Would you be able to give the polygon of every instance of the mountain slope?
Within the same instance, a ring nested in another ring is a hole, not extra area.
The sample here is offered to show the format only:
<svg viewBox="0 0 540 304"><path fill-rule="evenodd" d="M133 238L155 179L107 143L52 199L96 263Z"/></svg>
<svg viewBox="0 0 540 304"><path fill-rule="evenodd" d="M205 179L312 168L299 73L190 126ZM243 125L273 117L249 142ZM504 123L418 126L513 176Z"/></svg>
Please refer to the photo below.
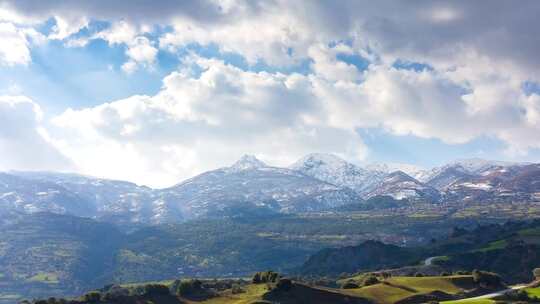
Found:
<svg viewBox="0 0 540 304"><path fill-rule="evenodd" d="M305 156L289 167L306 175L337 185L351 188L362 196L374 189L372 188L388 174L378 170L368 170L350 163L334 155L328 154L315 153Z"/></svg>
<svg viewBox="0 0 540 304"><path fill-rule="evenodd" d="M0 202L4 210L9 210L30 213L48 211L61 214L86 215L94 215L97 209L91 203L75 193L67 189L63 186L48 180L40 180L28 179L11 174L4 173L0 173Z"/></svg>
<svg viewBox="0 0 540 304"><path fill-rule="evenodd" d="M182 213L186 218L199 218L217 210L222 210L235 204L248 202L262 208L284 213L318 211L332 208L361 201L358 195L352 190L334 185L305 175L298 171L282 168L271 167L266 165L252 156L245 156L231 167L219 169L204 173L173 187L164 190L160 192L161 197L167 202L176 202Z"/></svg>
<svg viewBox="0 0 540 304"><path fill-rule="evenodd" d="M28 296L57 295L65 294L65 290L71 290L73 294L86 290L90 287L97 287L111 280L110 274L114 268L114 254L122 239L121 234L113 225L92 220L78 217L48 213L35 213L30 215L24 215L14 222L3 226L0 241L0 288L3 292L21 293Z"/></svg>
<svg viewBox="0 0 540 304"><path fill-rule="evenodd" d="M9 173L0 173L0 202L12 210L29 213L42 212L49 212L96 218L119 224L141 223L146 224L160 222L155 220L160 213L160 202L155 190L128 182L103 179L72 174L45 172L13 172ZM173 219L178 220L179 216Z"/></svg>
<svg viewBox="0 0 540 304"><path fill-rule="evenodd" d="M440 193L434 188L420 182L412 177L401 171L397 171L387 175L384 179L377 184L373 191L367 194L367 197L372 197L382 195L392 196L395 199L421 200L431 202L437 202L440 198Z"/></svg>
<svg viewBox="0 0 540 304"><path fill-rule="evenodd" d="M349 246L337 248L324 249L313 255L300 267L299 272L303 274L334 275L345 272L379 270L379 269L395 267L408 264L414 262L419 257L413 250L393 245L385 244L377 241L367 241L356 246Z"/></svg>

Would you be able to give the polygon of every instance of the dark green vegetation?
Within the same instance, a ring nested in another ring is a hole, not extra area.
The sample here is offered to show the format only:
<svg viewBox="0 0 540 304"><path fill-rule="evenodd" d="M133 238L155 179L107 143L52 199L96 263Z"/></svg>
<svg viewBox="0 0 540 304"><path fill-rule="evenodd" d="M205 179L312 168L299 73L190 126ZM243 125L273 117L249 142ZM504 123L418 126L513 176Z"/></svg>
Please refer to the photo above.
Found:
<svg viewBox="0 0 540 304"><path fill-rule="evenodd" d="M484 269L500 273L507 282L517 283L530 281L533 277L532 270L540 264L540 222L536 221L532 223L510 223L500 226L496 225L483 227L479 227L470 233L453 238L448 241L441 244L443 249L449 252L455 252L440 260L434 262L446 269ZM456 248L462 248L459 252Z"/></svg>
<svg viewBox="0 0 540 304"><path fill-rule="evenodd" d="M456 225L471 227L477 222L473 219L454 219L442 217L375 215L358 212L342 213L326 213L306 215L244 216L231 218L202 220L180 224L144 227L127 234L119 231L112 225L78 217L48 214L21 215L15 214L1 216L0 255L0 300L9 303L22 297L73 295L109 283L152 281L181 277L241 277L262 269L291 270L303 264L310 255L324 248L358 244L364 240L375 239L394 244L421 244L428 241L424 235L444 236Z"/></svg>
<svg viewBox="0 0 540 304"><path fill-rule="evenodd" d="M359 245L342 247L338 249L325 249L311 256L304 264L301 269L301 273L307 274L324 275L334 275L346 272L357 271L357 270L368 271L389 268L393 268L405 265L415 264L420 261L421 253L413 248L407 248L386 244L376 241L367 241Z"/></svg>
<svg viewBox="0 0 540 304"><path fill-rule="evenodd" d="M148 304L153 303L169 303L236 304L277 303L311 303L315 304L332 303L373 303L369 300L358 296L344 294L338 289L330 289L311 286L285 278L274 272L263 272L255 274L251 281L226 279L222 280L189 280L141 284L107 286L101 289L89 292L79 297L67 298L50 298L46 300L34 300L33 304L57 304L70 303L74 304L107 303L129 304L142 303Z"/></svg>
<svg viewBox="0 0 540 304"><path fill-rule="evenodd" d="M360 203L354 204L349 204L336 208L339 211L357 211L378 210L396 208L410 206L410 202L406 199L402 199L398 200L390 196L382 195L377 195L366 200Z"/></svg>
<svg viewBox="0 0 540 304"><path fill-rule="evenodd" d="M444 271L484 269L501 273L506 281L512 282L530 279L532 269L538 266L535 224L516 224L501 226L485 226L472 231L456 230L451 238L445 239L455 225L472 229L479 223L504 222L506 209L500 208L480 218L475 212L468 216L446 210L444 206L432 206L424 210L388 209L384 211L332 212L298 215L257 215L247 210L248 215L139 228L129 233L119 231L112 225L76 217L47 214L22 215L14 214L0 216L0 302L9 303L24 297L75 295L107 283L144 282L183 277L242 277L262 269L274 269L281 272L293 273L314 254L323 249L357 245L367 240L377 240L400 247L381 245L381 249L361 250L353 260L348 253L341 257L330 254L312 265L307 273L319 275L362 272L413 264L413 268L397 273L402 275L439 274ZM425 272L419 264L430 256L443 256L433 261L432 272ZM470 255L477 258L478 264L467 264ZM516 253L505 259L506 253L517 246ZM508 263L517 259L518 266ZM518 207L511 212L523 212ZM431 238L439 240L431 244ZM333 271L337 264L339 271Z"/></svg>
<svg viewBox="0 0 540 304"><path fill-rule="evenodd" d="M533 271L540 263L540 220L529 222L508 222L502 225L495 224L483 225L471 230L455 228L449 237L433 241L423 246L404 248L372 241L365 242L359 245L330 249L325 249L310 257L298 272L304 275L332 275L336 276L343 273L363 272L390 268L389 273L401 275L430 275L457 272L461 270L471 272L475 269L481 269L499 273L506 283L530 282L533 278Z"/></svg>
<svg viewBox="0 0 540 304"><path fill-rule="evenodd" d="M485 272L476 272L472 275L464 275L421 277L393 277L389 275L371 273L341 280L342 289L317 286L301 280L286 278L274 271L256 272L250 281L239 279L205 280L177 280L170 282L156 282L143 284L113 285L70 299L50 299L46 302L34 301L34 304L54 304L67 303L78 304L101 303L189 303L212 304L255 304L270 303L309 304L351 303L410 304L444 300L460 299L505 288L497 279L497 275Z"/></svg>
<svg viewBox="0 0 540 304"><path fill-rule="evenodd" d="M83 292L90 286L105 284L110 278L110 272L114 264L114 259L111 253L116 251L121 242L121 233L112 225L76 217L51 214L37 214L22 217L15 224L3 226L0 241L0 301L15 298L22 293L27 296L36 296L46 292L52 295L64 294L67 289L71 293Z"/></svg>

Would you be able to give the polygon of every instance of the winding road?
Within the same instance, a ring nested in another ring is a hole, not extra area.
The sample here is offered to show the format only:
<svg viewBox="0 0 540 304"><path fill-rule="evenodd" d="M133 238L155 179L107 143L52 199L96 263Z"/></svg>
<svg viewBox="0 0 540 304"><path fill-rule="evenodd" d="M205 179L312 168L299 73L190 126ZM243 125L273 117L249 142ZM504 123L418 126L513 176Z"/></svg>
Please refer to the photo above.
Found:
<svg viewBox="0 0 540 304"><path fill-rule="evenodd" d="M452 303L458 303L462 301L464 302L467 301L485 299L489 299L498 296L502 295L507 292L513 290L518 290L526 287L529 285L522 284L520 285L515 285L510 287L510 288L499 291L492 293L470 298L463 299L456 301L452 301ZM424 260L424 265L427 266L433 265L433 261L439 256L432 256L434 257L429 257Z"/></svg>
<svg viewBox="0 0 540 304"><path fill-rule="evenodd" d="M450 301L453 303L467 302L470 301L485 299L489 299L498 296L502 295L507 292L513 290L518 290L526 287L529 285L516 285L514 286L509 287L511 288L506 289L496 292L479 296L475 297L468 298L462 299L455 301ZM444 303L446 302L442 302L440 303Z"/></svg>
<svg viewBox="0 0 540 304"><path fill-rule="evenodd" d="M434 259L435 259L439 256L433 256L435 257L430 257L426 259L425 258L424 264L425 266L429 266L432 265Z"/></svg>

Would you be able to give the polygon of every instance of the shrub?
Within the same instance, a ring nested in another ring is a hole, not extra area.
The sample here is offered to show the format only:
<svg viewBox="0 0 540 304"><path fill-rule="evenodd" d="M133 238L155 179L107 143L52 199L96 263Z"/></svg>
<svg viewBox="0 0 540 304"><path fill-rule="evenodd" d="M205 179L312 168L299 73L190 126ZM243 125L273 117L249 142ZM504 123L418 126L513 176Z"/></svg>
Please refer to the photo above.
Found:
<svg viewBox="0 0 540 304"><path fill-rule="evenodd" d="M533 274L536 279L540 279L540 268L536 268L533 270Z"/></svg>
<svg viewBox="0 0 540 304"><path fill-rule="evenodd" d="M92 291L87 293L83 296L83 300L87 302L94 303L100 302L101 298L101 293L100 293L96 291Z"/></svg>
<svg viewBox="0 0 540 304"><path fill-rule="evenodd" d="M106 293L104 294L102 298L107 301L112 301L120 298L123 297L129 296L129 290L118 285L111 285L106 289ZM142 292L139 293L142 294Z"/></svg>
<svg viewBox="0 0 540 304"><path fill-rule="evenodd" d="M183 296L187 296L196 294L202 291L202 282L198 280L182 280L178 286L176 292L176 294Z"/></svg>
<svg viewBox="0 0 540 304"><path fill-rule="evenodd" d="M234 294L244 293L246 291L238 284L233 284L231 288L231 293Z"/></svg>
<svg viewBox="0 0 540 304"><path fill-rule="evenodd" d="M379 279L374 275L368 275L363 279L362 284L364 286L368 286L380 283Z"/></svg>
<svg viewBox="0 0 540 304"><path fill-rule="evenodd" d="M442 276L449 276L452 274L448 272L443 272L439 275Z"/></svg>
<svg viewBox="0 0 540 304"><path fill-rule="evenodd" d="M457 275L469 275L472 274L468 271L463 270L459 270L454 273Z"/></svg>
<svg viewBox="0 0 540 304"><path fill-rule="evenodd" d="M393 275L389 272L381 272L381 275L383 279L387 279L391 277Z"/></svg>
<svg viewBox="0 0 540 304"><path fill-rule="evenodd" d="M261 276L259 272L258 272L254 274L252 279L252 283L256 284L260 284L261 282Z"/></svg>
<svg viewBox="0 0 540 304"><path fill-rule="evenodd" d="M413 276L418 277L424 277L424 274L419 272L418 272Z"/></svg>
<svg viewBox="0 0 540 304"><path fill-rule="evenodd" d="M167 286L160 284L148 284L144 286L144 295L151 296L165 295L169 295L170 294L169 289Z"/></svg>
<svg viewBox="0 0 540 304"><path fill-rule="evenodd" d="M340 287L343 289L352 289L361 287L357 284L357 283L352 280L350 280L346 282Z"/></svg>
<svg viewBox="0 0 540 304"><path fill-rule="evenodd" d="M259 272L255 273L252 279L252 283L256 284L265 283L276 283L281 276L277 273L272 271L266 271L264 272Z"/></svg>
<svg viewBox="0 0 540 304"><path fill-rule="evenodd" d="M51 297L47 299L47 304L56 304L57 301L55 297Z"/></svg>
<svg viewBox="0 0 540 304"><path fill-rule="evenodd" d="M495 273L483 271L475 270L472 272L474 282L478 283L482 286L491 287L495 287L500 286L502 281L499 275Z"/></svg>

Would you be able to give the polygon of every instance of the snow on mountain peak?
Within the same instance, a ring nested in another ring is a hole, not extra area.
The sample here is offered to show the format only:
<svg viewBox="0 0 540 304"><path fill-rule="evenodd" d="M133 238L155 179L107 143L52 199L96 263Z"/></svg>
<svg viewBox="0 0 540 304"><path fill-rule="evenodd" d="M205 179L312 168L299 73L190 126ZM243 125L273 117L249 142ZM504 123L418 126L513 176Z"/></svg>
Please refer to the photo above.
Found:
<svg viewBox="0 0 540 304"><path fill-rule="evenodd" d="M312 153L305 156L292 165L291 164L290 168L295 170L311 168L324 166L327 169L333 169L335 170L351 165L339 157L332 154L318 153Z"/></svg>
<svg viewBox="0 0 540 304"><path fill-rule="evenodd" d="M451 163L450 165L458 165L462 167L466 170L471 173L475 173L495 166L502 167L506 167L519 164L518 163L502 161L496 161L488 160L477 158L472 158L468 159L459 159Z"/></svg>
<svg viewBox="0 0 540 304"><path fill-rule="evenodd" d="M233 164L230 168L236 170L246 170L267 167L267 165L263 162L258 159L253 155L243 155L238 161Z"/></svg>
<svg viewBox="0 0 540 304"><path fill-rule="evenodd" d="M387 174L377 171L373 171L367 170L361 167L348 162L332 154L315 153L309 154L290 166L291 169L302 172L302 173L338 186L348 187L354 190L361 195L368 191L382 179Z"/></svg>

